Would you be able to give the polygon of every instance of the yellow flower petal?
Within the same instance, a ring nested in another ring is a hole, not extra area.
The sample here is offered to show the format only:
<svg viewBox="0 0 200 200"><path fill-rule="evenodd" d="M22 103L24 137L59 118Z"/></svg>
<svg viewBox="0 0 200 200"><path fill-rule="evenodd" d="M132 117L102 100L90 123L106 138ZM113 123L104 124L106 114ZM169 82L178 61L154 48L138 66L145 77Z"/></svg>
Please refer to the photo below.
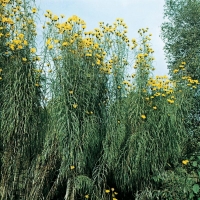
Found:
<svg viewBox="0 0 200 200"><path fill-rule="evenodd" d="M74 103L73 106L73 108L77 108L78 106L79 105Z"/></svg>
<svg viewBox="0 0 200 200"><path fill-rule="evenodd" d="M142 120L143 119L146 119L146 116L145 115L141 115Z"/></svg>
<svg viewBox="0 0 200 200"><path fill-rule="evenodd" d="M183 159L182 164L187 165L189 162L189 160L184 160Z"/></svg>
<svg viewBox="0 0 200 200"><path fill-rule="evenodd" d="M71 171L72 170L75 169L75 166L71 165L73 166L70 166Z"/></svg>

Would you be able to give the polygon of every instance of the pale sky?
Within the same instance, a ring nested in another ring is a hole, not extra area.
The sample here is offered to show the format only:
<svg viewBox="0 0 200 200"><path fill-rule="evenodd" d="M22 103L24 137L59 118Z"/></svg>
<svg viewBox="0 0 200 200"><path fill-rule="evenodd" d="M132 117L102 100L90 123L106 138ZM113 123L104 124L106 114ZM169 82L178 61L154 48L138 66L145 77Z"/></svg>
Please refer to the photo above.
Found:
<svg viewBox="0 0 200 200"><path fill-rule="evenodd" d="M161 25L163 21L163 12L164 0L36 0L36 4L40 9L40 13L43 15L47 10L51 10L55 14L59 15L64 14L67 18L73 15L77 15L85 21L87 25L86 31L92 30L98 26L100 21L111 24L118 18L123 18L128 27L128 36L130 39L135 38L139 38L137 31L141 28L149 27L149 33L153 34L151 42L153 48L155 52L154 54L155 60L154 65L156 69L154 75L164 75L168 73L168 71L163 50L164 44L159 36L160 35Z"/></svg>

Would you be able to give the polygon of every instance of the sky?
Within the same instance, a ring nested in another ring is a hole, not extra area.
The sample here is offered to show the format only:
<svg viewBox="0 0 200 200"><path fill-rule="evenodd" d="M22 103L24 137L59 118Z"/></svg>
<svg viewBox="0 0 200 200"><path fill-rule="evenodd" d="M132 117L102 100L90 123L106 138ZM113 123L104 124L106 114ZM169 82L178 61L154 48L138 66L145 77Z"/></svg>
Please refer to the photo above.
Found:
<svg viewBox="0 0 200 200"><path fill-rule="evenodd" d="M149 33L152 33L152 37L151 44L155 52L154 55L155 59L154 66L156 69L154 73L156 75L166 75L168 72L167 65L165 59L163 47L165 46L162 40L159 35L161 34L161 25L163 21L163 16L164 4L165 0L36 0L36 4L39 9L42 16L47 10L51 10L56 15L64 14L67 18L73 15L76 15L85 21L87 25L86 31L92 30L97 27L99 22L102 22L111 24L118 18L123 18L128 27L128 34L127 34L130 39L135 38L139 38L138 29L149 27Z"/></svg>

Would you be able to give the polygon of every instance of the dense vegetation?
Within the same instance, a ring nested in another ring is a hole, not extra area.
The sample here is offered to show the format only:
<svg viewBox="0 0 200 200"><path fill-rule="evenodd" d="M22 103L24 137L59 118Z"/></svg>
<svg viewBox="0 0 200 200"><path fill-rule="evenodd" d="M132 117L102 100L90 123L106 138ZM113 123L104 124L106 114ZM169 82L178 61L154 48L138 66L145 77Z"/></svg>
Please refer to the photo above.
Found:
<svg viewBox="0 0 200 200"><path fill-rule="evenodd" d="M77 16L71 16L66 20L64 15L58 16L47 10L45 14L46 20L43 27L43 45L38 45L36 24L38 15L36 6L33 1L25 0L0 0L0 133L0 165L1 169L0 184L0 199L5 200L57 200L63 199L67 200L90 199L96 200L163 199L169 200L176 199L200 199L199 182L200 173L199 134L199 69L198 65L199 57L199 41L198 27L200 16L200 2L196 0L166 0L165 9L165 16L170 20L162 25L162 36L164 41L170 76L153 76L154 67L152 63L154 59L150 41L152 35L148 32L148 28L138 30L139 39L127 39L127 26L121 17L111 25L100 22L99 27L91 31L85 31L86 23ZM134 70L133 74L129 73Z"/></svg>

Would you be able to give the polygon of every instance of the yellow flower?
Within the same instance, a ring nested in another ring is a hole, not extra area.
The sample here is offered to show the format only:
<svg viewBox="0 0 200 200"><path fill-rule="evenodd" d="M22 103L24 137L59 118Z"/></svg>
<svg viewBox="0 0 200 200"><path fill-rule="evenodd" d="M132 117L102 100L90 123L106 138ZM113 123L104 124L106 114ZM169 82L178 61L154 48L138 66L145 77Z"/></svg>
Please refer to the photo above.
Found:
<svg viewBox="0 0 200 200"><path fill-rule="evenodd" d="M37 83L34 85L37 87L39 87L39 84Z"/></svg>
<svg viewBox="0 0 200 200"><path fill-rule="evenodd" d="M114 197L113 200L117 200L118 199Z"/></svg>
<svg viewBox="0 0 200 200"><path fill-rule="evenodd" d="M46 41L46 45L50 45L50 44L52 40L52 38L50 38Z"/></svg>
<svg viewBox="0 0 200 200"><path fill-rule="evenodd" d="M54 47L53 46L52 44L48 46L49 51L50 50Z"/></svg>
<svg viewBox="0 0 200 200"><path fill-rule="evenodd" d="M86 196L85 194L85 198L88 199L89 197L88 193Z"/></svg>
<svg viewBox="0 0 200 200"><path fill-rule="evenodd" d="M27 60L26 58L22 58L22 59L25 63Z"/></svg>
<svg viewBox="0 0 200 200"><path fill-rule="evenodd" d="M86 27L86 25L82 25L82 28L85 29Z"/></svg>
<svg viewBox="0 0 200 200"><path fill-rule="evenodd" d="M31 48L30 51L32 53L36 53L36 48Z"/></svg>
<svg viewBox="0 0 200 200"><path fill-rule="evenodd" d="M39 72L37 73L42 73L42 69L39 69L35 71Z"/></svg>
<svg viewBox="0 0 200 200"><path fill-rule="evenodd" d="M54 40L54 43L57 43L55 44L59 43L59 40Z"/></svg>
<svg viewBox="0 0 200 200"><path fill-rule="evenodd" d="M15 48L14 44L10 44L9 46L11 50L14 50Z"/></svg>
<svg viewBox="0 0 200 200"><path fill-rule="evenodd" d="M176 69L172 71L174 72L172 73L176 73L180 70Z"/></svg>
<svg viewBox="0 0 200 200"><path fill-rule="evenodd" d="M110 191L111 190L107 189L106 188L105 193L110 193Z"/></svg>
<svg viewBox="0 0 200 200"><path fill-rule="evenodd" d="M146 116L145 115L141 115L142 120L143 119L146 119Z"/></svg>
<svg viewBox="0 0 200 200"><path fill-rule="evenodd" d="M100 63L101 63L99 59L96 61L97 66L98 65L100 65Z"/></svg>
<svg viewBox="0 0 200 200"><path fill-rule="evenodd" d="M24 47L22 45L18 45L17 48L18 49L22 49Z"/></svg>
<svg viewBox="0 0 200 200"><path fill-rule="evenodd" d="M168 99L167 100L168 102L172 104L174 103L174 100Z"/></svg>
<svg viewBox="0 0 200 200"><path fill-rule="evenodd" d="M59 17L55 15L56 16L53 16L52 20L55 21L56 21L60 18Z"/></svg>
<svg viewBox="0 0 200 200"><path fill-rule="evenodd" d="M36 13L37 11L36 7L35 9L34 7L32 10L33 13Z"/></svg>
<svg viewBox="0 0 200 200"><path fill-rule="evenodd" d="M75 104L74 102L73 107L73 108L77 108L78 104Z"/></svg>
<svg viewBox="0 0 200 200"><path fill-rule="evenodd" d="M71 165L73 166L70 166L71 171L72 170L75 169L75 166Z"/></svg>
<svg viewBox="0 0 200 200"><path fill-rule="evenodd" d="M21 39L25 38L24 37L24 33L23 35L22 33L17 36Z"/></svg>
<svg viewBox="0 0 200 200"><path fill-rule="evenodd" d="M0 70L1 73L3 71L1 67Z"/></svg>
<svg viewBox="0 0 200 200"><path fill-rule="evenodd" d="M64 42L63 41L62 46L67 46L68 44L68 42Z"/></svg>
<svg viewBox="0 0 200 200"><path fill-rule="evenodd" d="M73 91L71 90L68 92L71 94L73 94Z"/></svg>
<svg viewBox="0 0 200 200"><path fill-rule="evenodd" d="M155 110L158 108L155 106L152 108Z"/></svg>
<svg viewBox="0 0 200 200"><path fill-rule="evenodd" d="M114 188L111 188L111 191L114 191Z"/></svg>
<svg viewBox="0 0 200 200"><path fill-rule="evenodd" d="M0 77L0 80L2 80L2 77Z"/></svg>
<svg viewBox="0 0 200 200"><path fill-rule="evenodd" d="M183 159L182 164L187 165L189 162L189 160L184 160Z"/></svg>
<svg viewBox="0 0 200 200"><path fill-rule="evenodd" d="M132 78L134 78L136 74L132 74Z"/></svg>
<svg viewBox="0 0 200 200"><path fill-rule="evenodd" d="M24 41L24 45L28 45L28 43L25 39Z"/></svg>
<svg viewBox="0 0 200 200"><path fill-rule="evenodd" d="M46 10L46 12L50 14L51 13L53 13L49 10Z"/></svg>

